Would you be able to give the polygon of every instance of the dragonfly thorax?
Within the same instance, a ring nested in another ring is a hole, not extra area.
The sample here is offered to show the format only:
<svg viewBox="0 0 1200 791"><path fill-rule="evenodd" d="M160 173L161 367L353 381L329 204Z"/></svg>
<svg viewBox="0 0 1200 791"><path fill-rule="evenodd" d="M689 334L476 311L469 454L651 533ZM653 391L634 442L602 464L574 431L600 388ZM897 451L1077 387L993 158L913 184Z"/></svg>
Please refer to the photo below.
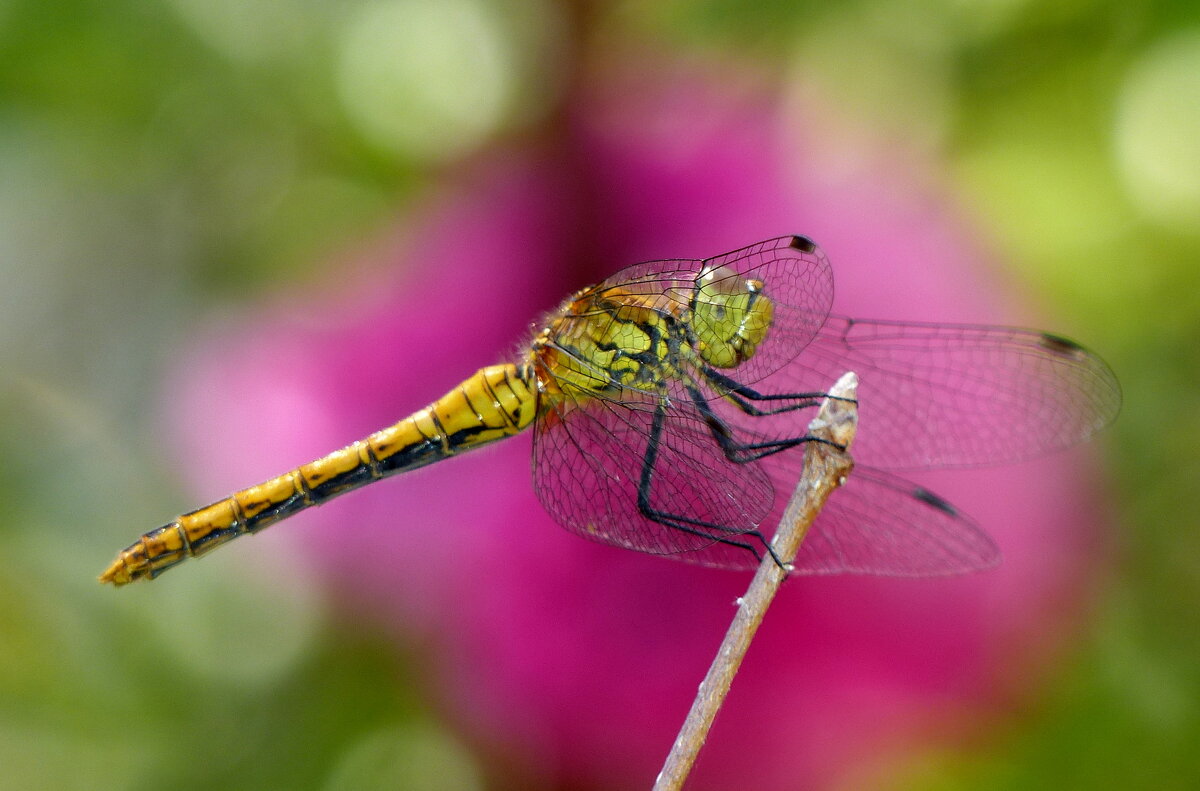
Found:
<svg viewBox="0 0 1200 791"><path fill-rule="evenodd" d="M690 308L689 328L695 350L706 362L717 368L733 368L753 356L765 338L772 322L774 307L770 299L764 296L762 281L742 278L727 266L705 267L696 279L696 286Z"/></svg>
<svg viewBox="0 0 1200 791"><path fill-rule="evenodd" d="M672 315L631 298L615 298L610 294L607 299L589 301L590 309L582 310L578 304L557 316L536 336L531 350L544 390L613 397L626 388L655 393L665 388L665 380L673 377L680 364L680 349L688 344Z"/></svg>
<svg viewBox="0 0 1200 791"><path fill-rule="evenodd" d="M774 303L763 294L763 281L744 278L728 267L710 265L689 280L686 292L676 287L653 292L635 287L599 286L581 291L550 317L532 344L532 357L536 361L544 389L613 397L626 388L646 393L666 393L670 381L688 378L688 372L698 363L725 369L734 368L754 355L767 336L774 314Z"/></svg>

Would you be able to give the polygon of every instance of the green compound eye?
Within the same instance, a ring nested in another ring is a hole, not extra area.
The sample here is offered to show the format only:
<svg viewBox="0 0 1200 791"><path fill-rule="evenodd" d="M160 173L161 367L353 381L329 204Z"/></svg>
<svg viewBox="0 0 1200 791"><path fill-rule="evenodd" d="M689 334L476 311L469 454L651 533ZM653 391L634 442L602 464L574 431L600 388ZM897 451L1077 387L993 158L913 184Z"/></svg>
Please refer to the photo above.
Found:
<svg viewBox="0 0 1200 791"><path fill-rule="evenodd" d="M692 321L696 350L705 361L717 368L732 368L751 357L765 338L773 317L774 304L762 294L763 285L762 281L741 279L733 270L726 267L713 267L704 269L696 280L696 288L692 303Z"/></svg>

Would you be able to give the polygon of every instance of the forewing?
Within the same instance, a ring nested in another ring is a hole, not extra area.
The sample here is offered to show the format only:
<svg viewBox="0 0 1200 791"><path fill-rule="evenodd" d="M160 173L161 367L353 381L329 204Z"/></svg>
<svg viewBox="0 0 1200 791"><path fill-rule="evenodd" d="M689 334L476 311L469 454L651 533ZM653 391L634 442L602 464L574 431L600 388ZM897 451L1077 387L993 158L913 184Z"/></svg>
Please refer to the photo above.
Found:
<svg viewBox="0 0 1200 791"><path fill-rule="evenodd" d="M833 272L825 253L813 241L801 236L785 236L704 260L705 267L723 267L731 272L730 279L761 281L764 296L774 306L774 315L765 340L754 355L729 371L743 384L756 382L788 364L815 338L826 320L832 305L834 290ZM704 320L697 315L693 320L699 322Z"/></svg>
<svg viewBox="0 0 1200 791"><path fill-rule="evenodd" d="M1006 327L888 322L831 317L794 364L768 382L770 392L804 392L825 387L847 370L858 373L862 426L852 452L857 462L877 467L909 469L1006 463L1024 460L1081 442L1115 419L1121 400L1120 388L1110 368L1096 355L1066 339L1036 331Z"/></svg>
<svg viewBox="0 0 1200 791"><path fill-rule="evenodd" d="M690 314L698 275L708 267L724 267L728 272L727 279L735 281L761 280L763 296L774 305L774 317L766 338L754 356L737 366L737 378L744 384L753 382L781 368L798 355L817 334L829 313L833 297L833 273L825 253L812 241L800 236L784 236L703 260L674 259L636 264L618 272L594 288L598 294L630 295L650 300L665 312L698 320Z"/></svg>
<svg viewBox="0 0 1200 791"><path fill-rule="evenodd" d="M729 463L691 405L669 405L649 486L649 506L658 512L679 515L725 529L692 524L693 533L646 518L639 507L639 488L656 407L654 399L633 394L629 400L619 402L593 398L560 401L539 421L535 432L533 462L534 486L544 507L561 525L591 540L710 566L742 568L755 565L753 553L719 540L743 540L742 532L754 530L772 509L774 493L767 475L758 467Z"/></svg>

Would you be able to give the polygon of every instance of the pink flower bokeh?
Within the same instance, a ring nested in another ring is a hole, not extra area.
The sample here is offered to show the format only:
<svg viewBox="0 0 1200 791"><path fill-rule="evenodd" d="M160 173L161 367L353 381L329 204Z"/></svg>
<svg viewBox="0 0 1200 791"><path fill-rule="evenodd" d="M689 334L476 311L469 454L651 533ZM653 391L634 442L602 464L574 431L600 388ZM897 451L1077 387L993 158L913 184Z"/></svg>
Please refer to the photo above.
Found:
<svg viewBox="0 0 1200 791"><path fill-rule="evenodd" d="M171 419L201 498L255 482L363 436L439 396L478 367L506 357L525 340L529 322L573 290L635 261L669 257L703 257L786 233L804 233L821 243L834 263L838 292L834 310L851 315L945 321L1013 321L964 223L934 187L927 168L864 142L853 155L870 164L870 177L847 180L839 167L810 154L828 128L786 115L762 95L732 97L687 79L616 87L579 99L554 150L498 151L402 221L401 230L369 252L335 263L323 287L291 293L200 343L173 380ZM646 788L655 776L748 578L591 544L560 530L540 508L530 484L528 436L351 494L248 543L302 541L344 604L341 618L370 617L403 640L418 633L434 656L436 694L464 734L527 788ZM869 768L879 755L992 707L1012 666L1055 642L1083 577L1090 511L1080 468L1058 458L1005 468L915 476L980 521L1002 546L1006 563L994 572L949 579L801 578L790 583L776 602L721 713L689 789L808 789Z"/></svg>

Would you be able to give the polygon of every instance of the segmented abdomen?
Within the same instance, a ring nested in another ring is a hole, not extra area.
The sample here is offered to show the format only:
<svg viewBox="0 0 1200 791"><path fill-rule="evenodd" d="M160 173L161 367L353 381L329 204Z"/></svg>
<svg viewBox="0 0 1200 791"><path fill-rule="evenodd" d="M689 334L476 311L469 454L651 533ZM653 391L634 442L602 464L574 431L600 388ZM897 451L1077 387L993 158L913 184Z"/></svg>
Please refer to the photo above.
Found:
<svg viewBox="0 0 1200 791"><path fill-rule="evenodd" d="M119 586L138 579L151 579L188 558L201 555L239 536L254 533L302 510L389 475L421 467L450 456L512 435L529 426L537 415L538 400L531 367L527 365L504 364L484 368L433 403L392 426L291 471L182 516L146 534L123 551L99 579Z"/></svg>

